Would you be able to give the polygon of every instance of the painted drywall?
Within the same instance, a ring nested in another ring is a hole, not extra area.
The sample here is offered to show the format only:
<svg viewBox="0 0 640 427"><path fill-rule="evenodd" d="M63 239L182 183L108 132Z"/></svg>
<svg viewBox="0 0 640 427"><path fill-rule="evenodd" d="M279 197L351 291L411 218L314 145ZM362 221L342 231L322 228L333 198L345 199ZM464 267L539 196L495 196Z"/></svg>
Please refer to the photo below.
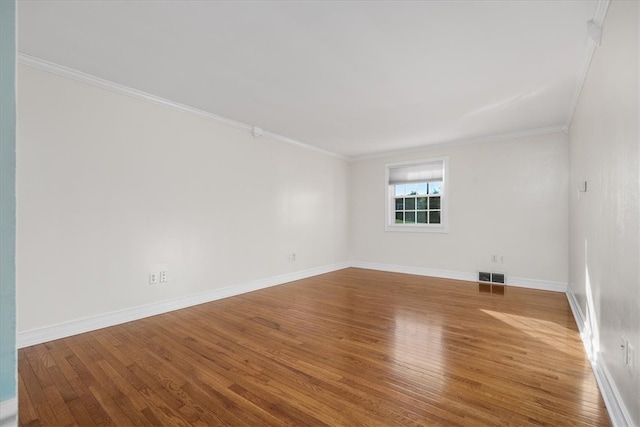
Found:
<svg viewBox="0 0 640 427"><path fill-rule="evenodd" d="M502 271L509 277L517 277L542 281L567 283L568 236L568 151L567 134L560 132L517 139L440 148L391 156L359 160L352 163L351 188L350 256L353 261L469 273L471 278L477 270ZM449 156L449 233L416 233L385 231L385 163L433 157ZM504 262L491 263L491 254L504 255Z"/></svg>
<svg viewBox="0 0 640 427"><path fill-rule="evenodd" d="M0 403L16 397L16 370L15 335L16 316L15 295L15 241L16 233L15 168L16 128L15 83L15 1L0 1L0 198L0 354Z"/></svg>
<svg viewBox="0 0 640 427"><path fill-rule="evenodd" d="M640 194L639 75L639 3L632 1L612 1L603 27L602 44L595 51L576 110L570 131L570 289L575 295L586 318L589 337L598 364L605 366L636 425L640 425L640 302ZM627 337L636 349L633 372L624 366L621 345L621 336ZM587 182L587 193L578 193L578 187L583 180Z"/></svg>
<svg viewBox="0 0 640 427"><path fill-rule="evenodd" d="M18 333L153 303L172 300L238 284L347 261L348 161L263 137L254 138L249 132L103 89L21 64L18 73L17 232ZM167 284L149 285L148 272L168 270ZM296 262L288 261L291 252L296 252Z"/></svg>

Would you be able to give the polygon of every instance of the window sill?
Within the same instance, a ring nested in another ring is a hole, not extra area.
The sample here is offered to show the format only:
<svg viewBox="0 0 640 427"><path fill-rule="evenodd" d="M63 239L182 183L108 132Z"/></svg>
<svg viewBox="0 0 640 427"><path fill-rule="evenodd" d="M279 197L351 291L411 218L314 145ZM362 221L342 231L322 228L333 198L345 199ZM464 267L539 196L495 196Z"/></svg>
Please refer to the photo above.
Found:
<svg viewBox="0 0 640 427"><path fill-rule="evenodd" d="M387 224L385 227L385 231L390 232L415 232L438 233L449 233L448 227L444 225L434 226L423 226L401 225L393 225Z"/></svg>

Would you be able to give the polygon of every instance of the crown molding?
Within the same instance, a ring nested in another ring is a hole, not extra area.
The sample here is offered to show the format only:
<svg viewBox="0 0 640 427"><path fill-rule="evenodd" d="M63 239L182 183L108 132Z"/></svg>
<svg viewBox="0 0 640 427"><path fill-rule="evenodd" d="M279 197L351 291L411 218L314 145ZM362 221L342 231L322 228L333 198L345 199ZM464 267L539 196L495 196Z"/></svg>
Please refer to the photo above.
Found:
<svg viewBox="0 0 640 427"><path fill-rule="evenodd" d="M20 52L17 55L18 63L52 73L119 94L131 97L216 122L234 128L246 131L251 134L255 134L255 129L260 129L260 134L274 140L344 160L348 160L346 157L296 140L292 138L258 128L256 126L237 121L154 95L116 83L27 54Z"/></svg>
<svg viewBox="0 0 640 427"><path fill-rule="evenodd" d="M481 137L464 139L459 139L418 146L408 149L388 151L373 154L351 157L350 160L355 161L386 157L397 155L406 154L441 148L445 148L506 140L511 139L518 139L528 137L562 132L566 133L568 130L567 126L561 125L548 127L531 129L500 134L495 134Z"/></svg>
<svg viewBox="0 0 640 427"><path fill-rule="evenodd" d="M237 121L186 105L119 84L27 54L20 52L17 55L18 63L65 77L109 91L131 97L209 120L250 133L256 138L256 129L260 129L259 136L265 136L274 140L343 160L354 161L416 152L433 149L528 137L559 132L567 132L569 126L561 125L486 136L466 139L458 139L423 145L407 149L386 151L358 156L347 157L334 152L328 151L277 133L261 129L249 124ZM594 22L599 23L603 20L610 0L599 0L596 15ZM583 68L584 72L572 103L571 117L575 109L588 67L588 62ZM588 58L590 63L592 51ZM592 50L593 42L589 41Z"/></svg>
<svg viewBox="0 0 640 427"><path fill-rule="evenodd" d="M599 0L596 6L596 10L593 17L593 21L602 28L610 3L610 0Z"/></svg>
<svg viewBox="0 0 640 427"><path fill-rule="evenodd" d="M571 127L572 122L583 87L589 70L592 59L596 49L599 45L587 33L586 42L585 52L581 66L579 75L565 122L567 125L567 129ZM610 0L598 0L593 18L590 22L598 26L601 32L603 27L605 18L610 4ZM585 23L585 32L587 32L587 23Z"/></svg>

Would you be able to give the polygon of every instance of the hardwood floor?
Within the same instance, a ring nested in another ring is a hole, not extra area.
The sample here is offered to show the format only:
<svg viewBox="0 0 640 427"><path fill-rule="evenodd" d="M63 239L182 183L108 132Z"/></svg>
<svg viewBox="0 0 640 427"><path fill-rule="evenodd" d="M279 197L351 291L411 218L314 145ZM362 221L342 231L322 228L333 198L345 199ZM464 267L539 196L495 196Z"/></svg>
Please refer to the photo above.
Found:
<svg viewBox="0 0 640 427"><path fill-rule="evenodd" d="M302 426L339 425L343 426L440 425L446 426L501 425L517 426L534 425L611 425L564 294L507 287L504 294L481 292L473 283L356 269L348 269L19 350L19 419L21 425L113 425Z"/></svg>

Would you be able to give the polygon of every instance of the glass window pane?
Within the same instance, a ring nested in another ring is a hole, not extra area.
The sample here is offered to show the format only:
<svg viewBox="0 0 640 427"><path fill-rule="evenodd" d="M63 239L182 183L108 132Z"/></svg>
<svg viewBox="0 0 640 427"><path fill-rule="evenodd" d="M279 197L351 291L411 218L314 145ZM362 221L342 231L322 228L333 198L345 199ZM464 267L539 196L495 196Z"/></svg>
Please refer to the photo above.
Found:
<svg viewBox="0 0 640 427"><path fill-rule="evenodd" d="M417 194L420 195L427 195L428 185L425 181L425 183L418 183L416 184L417 190Z"/></svg>
<svg viewBox="0 0 640 427"><path fill-rule="evenodd" d="M429 194L440 194L441 192L442 182L430 182L429 185Z"/></svg>
<svg viewBox="0 0 640 427"><path fill-rule="evenodd" d="M418 213L417 211L417 223L427 224L427 212L423 211L419 211Z"/></svg>
<svg viewBox="0 0 640 427"><path fill-rule="evenodd" d="M429 214L429 223L432 224L440 224L440 211L430 211Z"/></svg>
<svg viewBox="0 0 640 427"><path fill-rule="evenodd" d="M396 212L395 217L395 223L403 223L403 212Z"/></svg>
<svg viewBox="0 0 640 427"><path fill-rule="evenodd" d="M405 198L405 210L415 210L416 200L416 198Z"/></svg>
<svg viewBox="0 0 640 427"><path fill-rule="evenodd" d="M405 223L415 223L415 212L405 212Z"/></svg>
<svg viewBox="0 0 640 427"><path fill-rule="evenodd" d="M405 185L403 184L398 184L396 185L395 186L395 196L397 197L405 195L404 191L405 189Z"/></svg>
<svg viewBox="0 0 640 427"><path fill-rule="evenodd" d="M396 198L395 201L395 210L403 210L404 208L404 199L402 198Z"/></svg>
<svg viewBox="0 0 640 427"><path fill-rule="evenodd" d="M421 197L417 199L417 209L422 209L426 210L428 207L427 202L428 198L424 197Z"/></svg>
<svg viewBox="0 0 640 427"><path fill-rule="evenodd" d="M437 196L438 197L430 197L429 200L429 209L441 209L441 197Z"/></svg>
<svg viewBox="0 0 640 427"><path fill-rule="evenodd" d="M416 195L417 193L417 184L413 183L411 184L405 184L405 188L407 196L408 195Z"/></svg>

